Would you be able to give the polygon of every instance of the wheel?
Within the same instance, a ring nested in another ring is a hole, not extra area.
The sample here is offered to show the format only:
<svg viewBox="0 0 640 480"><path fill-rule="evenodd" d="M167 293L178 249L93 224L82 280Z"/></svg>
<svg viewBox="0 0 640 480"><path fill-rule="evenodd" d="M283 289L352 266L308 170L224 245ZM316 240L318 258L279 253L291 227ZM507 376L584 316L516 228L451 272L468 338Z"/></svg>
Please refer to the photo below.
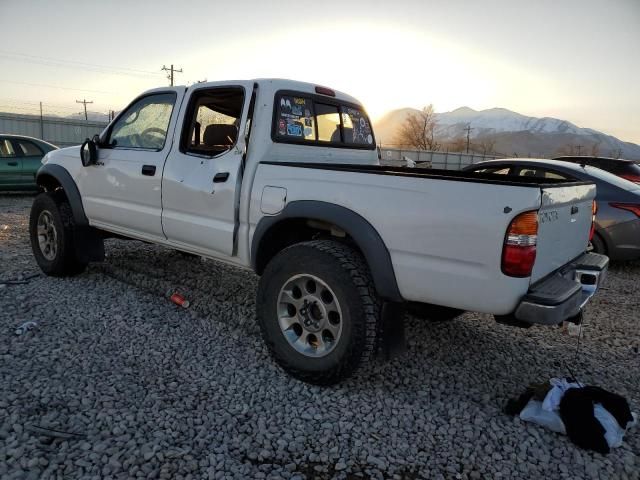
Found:
<svg viewBox="0 0 640 480"><path fill-rule="evenodd" d="M361 364L369 361L375 353L381 307L367 265L359 253L346 245L330 240L315 240L294 245L283 250L271 260L260 279L257 298L257 315L262 334L273 358L288 373L298 379L312 384L327 385L335 384L351 375Z"/></svg>
<svg viewBox="0 0 640 480"><path fill-rule="evenodd" d="M606 255L607 251L605 243L601 236L597 233L595 233L588 246L588 251L600 254Z"/></svg>
<svg viewBox="0 0 640 480"><path fill-rule="evenodd" d="M29 226L31 245L36 261L44 273L53 276L68 276L80 273L86 268L86 264L77 260L75 251L73 235L73 218L70 206L66 198L62 192L46 192L38 195L34 201L31 209Z"/></svg>
<svg viewBox="0 0 640 480"><path fill-rule="evenodd" d="M464 313L464 310L430 304L422 303L409 303L406 310L412 315L418 318L434 322L450 321L458 317Z"/></svg>

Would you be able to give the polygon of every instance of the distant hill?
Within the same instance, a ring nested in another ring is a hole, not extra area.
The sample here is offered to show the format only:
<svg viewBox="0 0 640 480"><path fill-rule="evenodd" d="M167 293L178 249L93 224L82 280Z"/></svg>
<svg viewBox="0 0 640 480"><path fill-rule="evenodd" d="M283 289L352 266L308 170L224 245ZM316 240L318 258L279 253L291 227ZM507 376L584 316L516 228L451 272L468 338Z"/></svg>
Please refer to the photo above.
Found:
<svg viewBox="0 0 640 480"><path fill-rule="evenodd" d="M617 138L589 128L581 128L565 120L548 117L539 118L526 116L503 108L495 108L477 111L468 107L462 107L452 111L436 114L437 127L435 133L438 140L444 143L450 143L467 137L464 129L470 124L472 130L470 136L472 148L478 152L480 145L493 144L493 151L504 155L533 156L553 156L563 153L576 153L576 145L581 145L581 153L590 154L594 145L600 155L609 156L620 156L624 158L640 160L640 145L622 141ZM377 143L392 144L396 132L409 114L419 112L415 109L405 108L389 112L374 124Z"/></svg>

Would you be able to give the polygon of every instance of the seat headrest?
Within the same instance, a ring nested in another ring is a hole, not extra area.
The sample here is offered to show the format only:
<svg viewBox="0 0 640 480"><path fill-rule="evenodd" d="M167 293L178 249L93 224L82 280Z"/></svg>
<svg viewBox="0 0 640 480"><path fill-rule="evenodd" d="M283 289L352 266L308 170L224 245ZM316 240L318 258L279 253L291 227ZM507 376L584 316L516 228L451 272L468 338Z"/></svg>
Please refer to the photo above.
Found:
<svg viewBox="0 0 640 480"><path fill-rule="evenodd" d="M230 146L235 143L237 135L237 129L235 125L223 124L211 124L205 128L203 136L203 142L205 146L216 146L220 145L225 146Z"/></svg>

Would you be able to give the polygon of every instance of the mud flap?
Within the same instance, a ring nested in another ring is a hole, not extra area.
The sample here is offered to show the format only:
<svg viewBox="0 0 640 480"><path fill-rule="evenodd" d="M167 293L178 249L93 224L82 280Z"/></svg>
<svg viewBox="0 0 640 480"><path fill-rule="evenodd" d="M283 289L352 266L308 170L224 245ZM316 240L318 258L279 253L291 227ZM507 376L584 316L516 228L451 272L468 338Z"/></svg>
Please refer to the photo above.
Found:
<svg viewBox="0 0 640 480"><path fill-rule="evenodd" d="M406 352L405 319L406 308L403 303L391 302L385 302L382 307L382 311L379 354L382 359L389 360Z"/></svg>
<svg viewBox="0 0 640 480"><path fill-rule="evenodd" d="M96 262L102 262L105 257L103 236L101 232L91 227L80 227L76 226L74 229L74 243L76 251L76 257L81 263Z"/></svg>

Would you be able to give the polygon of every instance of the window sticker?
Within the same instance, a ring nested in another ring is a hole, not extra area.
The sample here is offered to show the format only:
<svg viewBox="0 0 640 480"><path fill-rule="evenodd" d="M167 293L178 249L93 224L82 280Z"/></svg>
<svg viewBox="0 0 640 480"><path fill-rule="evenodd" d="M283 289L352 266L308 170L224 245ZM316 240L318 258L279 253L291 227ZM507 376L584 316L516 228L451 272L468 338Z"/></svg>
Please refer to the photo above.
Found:
<svg viewBox="0 0 640 480"><path fill-rule="evenodd" d="M301 124L297 122L293 123L288 123L287 126L287 135L290 136L294 136L299 137L303 136L303 128Z"/></svg>
<svg viewBox="0 0 640 480"><path fill-rule="evenodd" d="M346 140L350 140L350 143L361 144L373 144L373 137L371 127L363 112L355 108L343 107L343 112L346 112L346 116L343 114L343 122L346 126L349 122L351 125L351 132L352 138Z"/></svg>

